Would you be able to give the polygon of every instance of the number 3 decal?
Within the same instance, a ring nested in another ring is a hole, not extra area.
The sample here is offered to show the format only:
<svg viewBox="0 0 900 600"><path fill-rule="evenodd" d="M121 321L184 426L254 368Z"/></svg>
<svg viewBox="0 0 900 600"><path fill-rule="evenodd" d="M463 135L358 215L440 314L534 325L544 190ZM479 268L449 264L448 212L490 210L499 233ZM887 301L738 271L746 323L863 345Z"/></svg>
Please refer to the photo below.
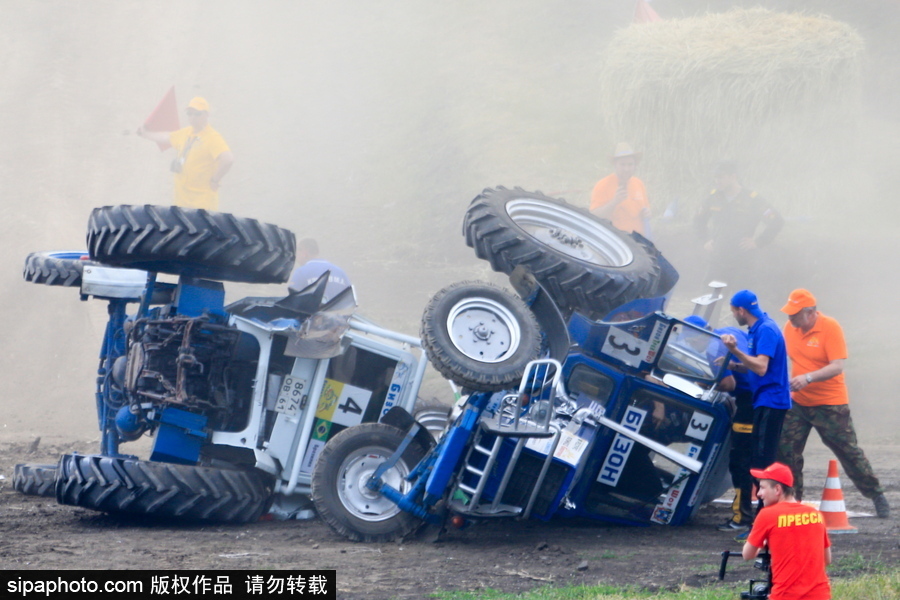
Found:
<svg viewBox="0 0 900 600"><path fill-rule="evenodd" d="M602 353L621 361L630 366L634 367L638 367L648 352L649 346L648 342L634 336L623 330L613 327L611 327L601 349Z"/></svg>
<svg viewBox="0 0 900 600"><path fill-rule="evenodd" d="M633 356L638 356L642 350L638 347L632 348L627 343L617 343L616 336L610 335L609 342L612 347L617 350L623 350L629 354Z"/></svg>
<svg viewBox="0 0 900 600"><path fill-rule="evenodd" d="M713 422L713 416L697 411L695 411L691 416L689 424L687 428L686 435L690 437L701 441L706 439L710 428Z"/></svg>

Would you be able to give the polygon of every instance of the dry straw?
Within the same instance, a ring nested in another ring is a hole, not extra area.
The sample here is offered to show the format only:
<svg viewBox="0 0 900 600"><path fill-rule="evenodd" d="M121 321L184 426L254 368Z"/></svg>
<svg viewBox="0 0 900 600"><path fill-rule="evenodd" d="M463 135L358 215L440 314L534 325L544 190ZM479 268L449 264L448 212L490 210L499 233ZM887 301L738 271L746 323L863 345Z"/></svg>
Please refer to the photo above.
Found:
<svg viewBox="0 0 900 600"><path fill-rule="evenodd" d="M658 203L676 195L693 195L708 184L711 165L724 158L736 159L745 167L746 175L766 175L766 179L788 177L779 185L791 187L791 174L829 161L834 154L846 151L846 135L837 135L837 128L850 132L857 111L864 46L862 38L851 27L828 17L778 13L759 8L630 26L616 33L604 58L601 78L603 111L609 127L609 135L616 140L629 140L645 151L643 175L653 186Z"/></svg>

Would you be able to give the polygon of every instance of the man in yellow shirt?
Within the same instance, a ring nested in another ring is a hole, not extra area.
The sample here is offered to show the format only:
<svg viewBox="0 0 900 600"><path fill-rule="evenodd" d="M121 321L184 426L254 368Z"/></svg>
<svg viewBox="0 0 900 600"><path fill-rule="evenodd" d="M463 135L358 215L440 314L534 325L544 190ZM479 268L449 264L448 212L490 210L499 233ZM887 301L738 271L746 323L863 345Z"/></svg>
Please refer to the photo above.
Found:
<svg viewBox="0 0 900 600"><path fill-rule="evenodd" d="M201 208L211 210L218 210L218 191L222 179L232 166L234 158L227 144L219 133L209 125L209 104L204 98L196 97L188 103L187 112L189 126L170 133L149 131L142 127L138 129L138 135L158 143L169 143L178 153L171 166L174 176L174 185L175 205L188 208Z"/></svg>
<svg viewBox="0 0 900 600"><path fill-rule="evenodd" d="M646 190L642 181L633 175L641 158L641 152L635 152L628 143L618 143L611 159L615 172L597 182L592 192L590 208L591 213L601 218L609 219L616 228L628 232L636 231L642 235L649 236L648 225L650 210Z"/></svg>

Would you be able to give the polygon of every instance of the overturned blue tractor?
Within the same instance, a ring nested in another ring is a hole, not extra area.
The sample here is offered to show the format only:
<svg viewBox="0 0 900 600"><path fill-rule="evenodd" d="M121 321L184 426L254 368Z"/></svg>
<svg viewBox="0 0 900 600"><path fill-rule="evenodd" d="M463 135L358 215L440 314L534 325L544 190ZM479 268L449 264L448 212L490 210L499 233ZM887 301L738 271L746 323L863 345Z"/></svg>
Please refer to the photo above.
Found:
<svg viewBox="0 0 900 600"><path fill-rule="evenodd" d="M724 372L725 354L717 337L662 312L678 274L649 241L636 234L626 234L579 208L538 193L500 188L486 190L469 205L462 228L467 243L497 271L507 274L516 294L487 283L460 282L435 293L424 312L420 338L387 331L356 315L353 289L323 303L327 276L300 293L244 299L225 305L223 281L283 283L294 262L294 237L288 230L227 214L173 207L131 206L96 208L89 221L87 253L34 253L26 260L25 280L80 288L82 297L107 300L110 320L102 347L95 397L102 440L97 455L63 455L57 465L18 465L14 484L21 492L55 495L59 502L103 511L222 522L248 522L268 512L283 518L318 515L340 534L357 541L386 541L409 535L425 523L463 525L479 519L586 517L632 524L681 524L727 488L727 451L731 420L731 397L715 389ZM453 411L416 400L427 362L462 390ZM153 438L149 458L123 454L120 445L143 436ZM176 275L176 281L162 282L159 273Z"/></svg>
<svg viewBox="0 0 900 600"><path fill-rule="evenodd" d="M341 432L327 444L312 475L312 497L319 515L343 536L356 541L387 541L410 534L423 524L463 526L479 519L585 517L633 525L685 523L704 504L728 489L727 455L733 407L732 397L715 389L726 372L727 354L716 335L664 314L665 297L677 280L677 273L646 238L617 230L583 210L538 193L500 188L484 191L469 207L462 229L468 244L498 271L508 274L517 296L488 284L462 282L439 291L426 307L420 336L433 367L464 390L445 431L435 443L421 432L421 425L397 407L378 423L360 425Z"/></svg>

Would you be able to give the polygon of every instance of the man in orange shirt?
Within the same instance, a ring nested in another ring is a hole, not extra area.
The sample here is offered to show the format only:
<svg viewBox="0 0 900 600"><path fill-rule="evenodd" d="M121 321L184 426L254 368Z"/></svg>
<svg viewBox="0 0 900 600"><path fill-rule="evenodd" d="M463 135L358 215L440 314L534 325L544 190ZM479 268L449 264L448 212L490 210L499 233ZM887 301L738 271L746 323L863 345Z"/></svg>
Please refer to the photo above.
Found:
<svg viewBox="0 0 900 600"><path fill-rule="evenodd" d="M641 157L641 152L635 152L628 143L618 143L611 159L615 172L597 182L592 192L590 210L596 216L610 220L615 227L626 232L635 231L644 236L649 236L648 223L650 215L650 210L644 183L633 175Z"/></svg>
<svg viewBox="0 0 900 600"><path fill-rule="evenodd" d="M768 547L771 557L772 588L768 597L772 600L827 600L831 598L830 585L825 568L831 561L831 545L822 514L794 499L793 491L793 476L790 468L786 465L776 462L765 469L751 469L750 474L759 479L758 496L765 506L758 514L742 551L744 560L754 560L762 547Z"/></svg>
<svg viewBox="0 0 900 600"><path fill-rule="evenodd" d="M796 484L796 497L802 498L803 452L812 427L816 429L825 445L835 454L848 476L863 496L872 499L879 518L889 518L890 508L879 481L862 449L858 447L856 435L850 413L848 394L843 372L847 351L842 328L836 320L817 311L815 296L805 289L796 289L791 293L785 306L781 310L790 317L783 332L792 368L790 383L792 392L793 406L785 418L779 451L779 459L791 466Z"/></svg>

